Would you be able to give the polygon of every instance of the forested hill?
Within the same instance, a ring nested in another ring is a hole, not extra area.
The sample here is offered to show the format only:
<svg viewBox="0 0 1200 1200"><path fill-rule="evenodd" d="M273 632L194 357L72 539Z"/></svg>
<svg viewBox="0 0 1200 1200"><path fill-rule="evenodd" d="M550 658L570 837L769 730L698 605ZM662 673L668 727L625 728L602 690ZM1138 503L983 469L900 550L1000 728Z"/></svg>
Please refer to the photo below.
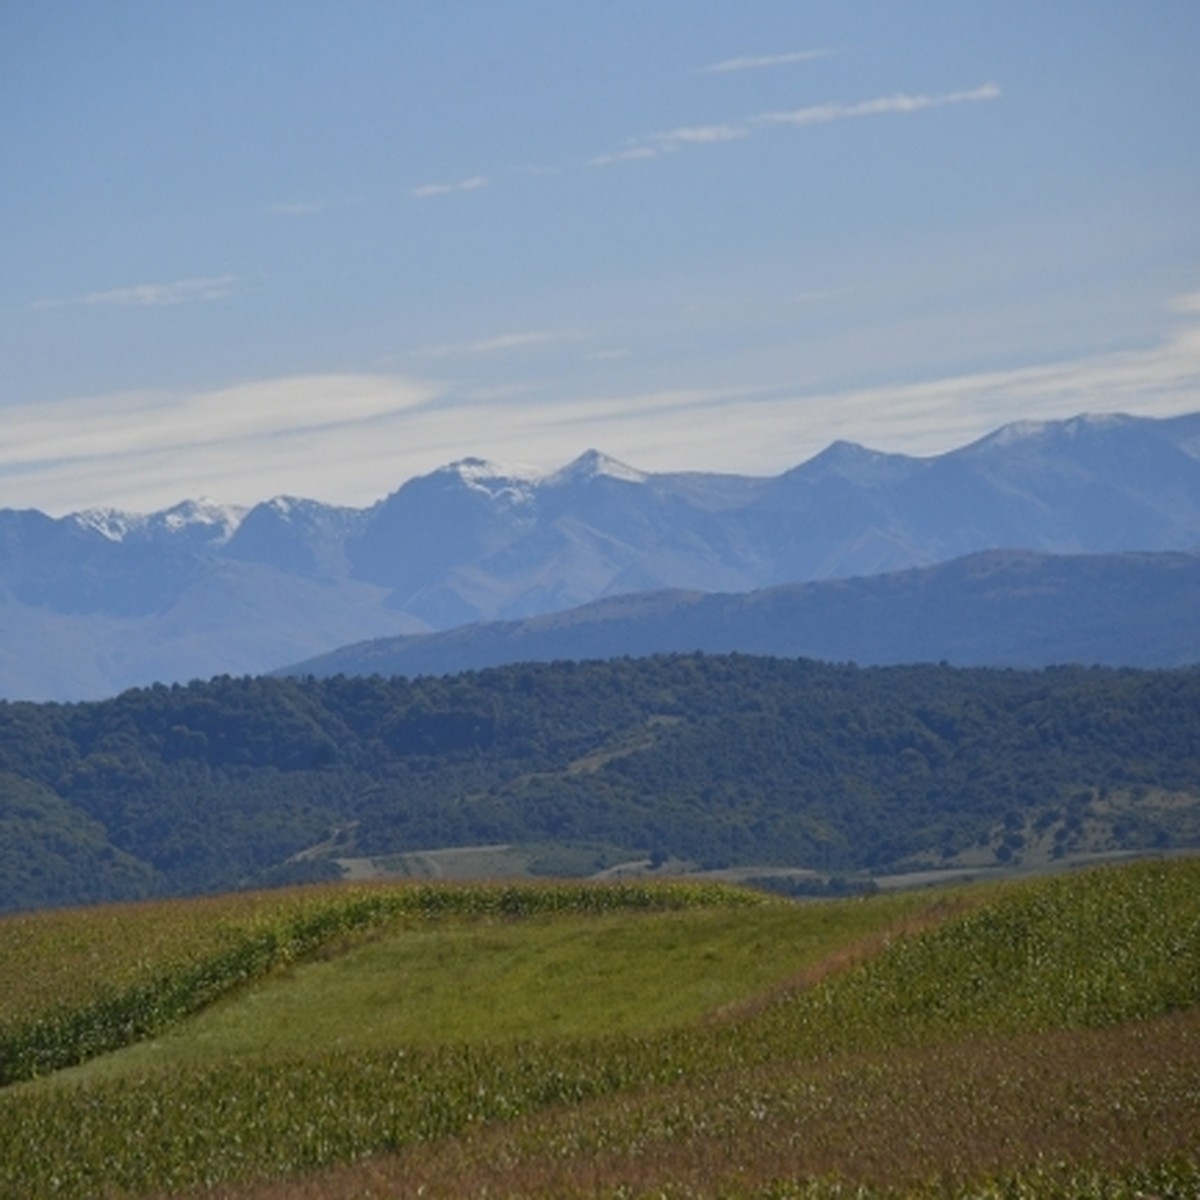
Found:
<svg viewBox="0 0 1200 1200"><path fill-rule="evenodd" d="M1070 668L1031 671L906 667L867 669L791 660L693 655L617 661L513 666L444 678L218 679L205 683L130 691L110 701L75 705L0 703L0 906L6 909L238 886L337 871L335 859L485 843L587 845L704 865L753 864L882 871L965 860L995 862L1038 851L1061 856L1078 849L1200 846L1200 669L1163 672Z"/></svg>

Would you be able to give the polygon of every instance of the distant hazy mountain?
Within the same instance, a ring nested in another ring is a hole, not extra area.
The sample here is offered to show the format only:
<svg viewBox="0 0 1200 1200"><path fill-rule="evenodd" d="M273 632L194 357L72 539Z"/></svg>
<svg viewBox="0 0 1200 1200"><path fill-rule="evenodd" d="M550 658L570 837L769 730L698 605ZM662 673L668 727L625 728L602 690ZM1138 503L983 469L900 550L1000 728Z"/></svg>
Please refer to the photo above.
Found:
<svg viewBox="0 0 1200 1200"><path fill-rule="evenodd" d="M1200 555L1169 552L1094 556L1046 556L1023 551L989 551L937 566L847 580L783 585L743 594L708 594L684 591L647 592L600 601L565 612L516 621L481 623L443 632L367 641L296 665L280 675L437 675L519 662L609 658L673 652L742 653L877 665L944 661L955 665L1036 667L1057 664L1171 667L1200 663Z"/></svg>
<svg viewBox="0 0 1200 1200"><path fill-rule="evenodd" d="M781 476L764 479L704 473L645 474L591 450L558 472L542 475L467 459L408 482L373 507L357 510L280 497L245 510L189 501L150 516L94 510L56 519L31 511L0 510L0 696L36 699L100 697L137 683L261 672L365 639L445 629L472 622L531 617L614 596L664 589L733 593L804 581L841 579L939 563L992 548L1017 548L1048 554L1108 554L1135 551L1185 551L1200 547L1200 413L1163 420L1110 416L1010 425L964 448L927 459L883 454L842 442Z"/></svg>

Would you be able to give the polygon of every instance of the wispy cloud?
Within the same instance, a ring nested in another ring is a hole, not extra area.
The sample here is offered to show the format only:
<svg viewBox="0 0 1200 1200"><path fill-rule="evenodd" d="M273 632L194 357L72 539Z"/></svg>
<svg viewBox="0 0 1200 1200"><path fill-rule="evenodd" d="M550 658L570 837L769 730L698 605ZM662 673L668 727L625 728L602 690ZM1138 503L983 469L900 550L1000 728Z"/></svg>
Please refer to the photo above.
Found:
<svg viewBox="0 0 1200 1200"><path fill-rule="evenodd" d="M586 165L590 167L601 167L625 162L657 159L663 152L652 145L637 141L622 150L596 156L586 160Z"/></svg>
<svg viewBox="0 0 1200 1200"><path fill-rule="evenodd" d="M731 58L699 68L697 74L720 74L763 69L803 63L833 56L834 50L827 48L800 51L759 56L745 56Z"/></svg>
<svg viewBox="0 0 1200 1200"><path fill-rule="evenodd" d="M1013 419L1066 417L1082 411L1161 415L1194 411L1200 388L1200 292L1174 301L1175 326L1153 346L1050 363L867 388L832 390L796 387L679 388L641 392L590 394L545 388L495 386L466 392L391 375L331 375L273 379L202 392L147 392L9 407L0 448L0 505L38 506L58 512L105 503L143 511L200 494L247 503L278 493L304 494L329 502L368 504L412 476L470 454L557 467L592 445L646 470L704 469L769 474L794 466L839 437L898 452L929 455L965 443ZM478 351L533 344L543 335L515 334L460 345Z"/></svg>
<svg viewBox="0 0 1200 1200"><path fill-rule="evenodd" d="M196 301L211 301L227 298L235 292L236 277L231 274L214 277L189 278L168 283L149 283L93 292L72 298L36 301L34 307L43 308L71 306L102 307L154 307L178 305Z"/></svg>
<svg viewBox="0 0 1200 1200"><path fill-rule="evenodd" d="M721 123L678 128L642 136L631 140L625 148L611 154L598 156L588 161L588 166L604 166L619 162L654 159L693 146L713 145L738 140L750 136L751 131L747 126L728 123Z"/></svg>
<svg viewBox="0 0 1200 1200"><path fill-rule="evenodd" d="M285 202L271 205L268 211L274 215L295 216L299 217L316 215L324 211L327 206L321 202Z"/></svg>
<svg viewBox="0 0 1200 1200"><path fill-rule="evenodd" d="M943 106L988 101L1000 98L1001 90L995 83L989 83L971 90L959 91L935 96L901 93L852 104L828 103L788 111L764 113L752 118L752 123L760 125L784 125L800 127L854 118L894 114L909 114Z"/></svg>
<svg viewBox="0 0 1200 1200"><path fill-rule="evenodd" d="M475 191L488 186L489 180L486 176L478 175L453 183L430 183L414 187L410 193L414 198L427 198Z"/></svg>
<svg viewBox="0 0 1200 1200"><path fill-rule="evenodd" d="M911 454L935 454L959 446L1011 421L1065 418L1083 412L1162 416L1194 411L1200 388L1200 292L1174 299L1168 309L1184 318L1154 346L1000 370L969 373L900 384L834 391L784 392L753 403L747 416L746 443L769 455L767 440L754 431L773 428L778 447L792 463L840 437L882 448Z"/></svg>
<svg viewBox="0 0 1200 1200"><path fill-rule="evenodd" d="M445 343L420 349L412 353L421 357L438 358L448 358L460 356L471 356L526 349L556 343L581 340L587 336L583 331L572 329L560 330L535 330L510 333L467 342Z"/></svg>
<svg viewBox="0 0 1200 1200"><path fill-rule="evenodd" d="M186 446L263 438L304 429L320 430L369 420L417 404L433 393L431 388L385 376L355 375L314 375L235 385L201 392L141 391L37 405L15 405L4 410L6 427L0 462L5 467L44 460L88 457L98 452L138 453L179 450Z"/></svg>
<svg viewBox="0 0 1200 1200"><path fill-rule="evenodd" d="M419 381L382 375L321 375L274 379L203 391L143 391L12 406L5 410L5 437L0 447L0 503L34 504L56 513L103 503L143 510L182 497L204 494L255 500L280 492L301 490L332 483L321 475L335 461L339 476L377 441L378 426L416 412L437 395L436 389ZM254 461L262 471L261 482L254 482Z"/></svg>
<svg viewBox="0 0 1200 1200"><path fill-rule="evenodd" d="M599 167L640 160L654 160L690 147L717 145L750 137L757 130L781 126L802 127L849 119L892 114L910 114L943 106L994 100L1001 96L1001 89L993 82L974 89L937 95L899 93L850 104L832 102L786 111L760 113L742 122L725 122L680 128L630 139L622 149L586 160L588 166Z"/></svg>

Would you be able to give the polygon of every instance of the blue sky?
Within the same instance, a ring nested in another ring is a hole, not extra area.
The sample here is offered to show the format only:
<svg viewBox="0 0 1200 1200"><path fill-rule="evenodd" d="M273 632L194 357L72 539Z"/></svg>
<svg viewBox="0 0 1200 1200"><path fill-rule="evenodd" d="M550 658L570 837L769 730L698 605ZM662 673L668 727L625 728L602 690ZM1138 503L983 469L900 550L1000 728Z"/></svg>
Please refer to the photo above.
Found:
<svg viewBox="0 0 1200 1200"><path fill-rule="evenodd" d="M957 446L1009 420L1108 410L1162 414L1200 409L1200 5L1196 0L644 0L326 0L5 0L0 26L0 505L58 512L104 504L145 511L194 495L247 504L280 493L366 505L414 475L468 454L551 469L593 446L645 470L692 468L770 474L801 462L838 437L919 455Z"/></svg>

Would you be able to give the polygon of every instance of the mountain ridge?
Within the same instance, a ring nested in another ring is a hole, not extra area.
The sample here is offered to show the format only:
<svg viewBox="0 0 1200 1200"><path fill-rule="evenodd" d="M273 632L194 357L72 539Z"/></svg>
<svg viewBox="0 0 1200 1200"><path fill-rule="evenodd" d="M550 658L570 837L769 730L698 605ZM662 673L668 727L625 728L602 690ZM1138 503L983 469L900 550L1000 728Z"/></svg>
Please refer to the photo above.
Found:
<svg viewBox="0 0 1200 1200"><path fill-rule="evenodd" d="M487 620L522 619L624 593L680 588L706 592L747 592L786 583L853 578L931 565L1002 546L1052 554L1184 551L1200 546L1200 412L1167 418L1103 415L1009 425L958 449L921 459L841 442L773 478L702 472L643 472L593 449L554 471L541 472L468 457L406 482L371 506L359 509L282 496L246 507L188 500L152 515L95 510L54 518L33 510L0 510L0 698L91 699L145 683L264 671L365 639L441 630ZM203 624L187 627L199 610Z"/></svg>
<svg viewBox="0 0 1200 1200"><path fill-rule="evenodd" d="M933 566L845 580L784 584L743 593L711 593L681 589L625 594L556 613L357 643L277 671L276 675L445 675L527 661L599 659L667 653L743 653L879 666L942 661L952 665L1029 668L1068 664L1171 669L1200 662L1200 554L1180 552L1053 556L1018 550L991 550Z"/></svg>

